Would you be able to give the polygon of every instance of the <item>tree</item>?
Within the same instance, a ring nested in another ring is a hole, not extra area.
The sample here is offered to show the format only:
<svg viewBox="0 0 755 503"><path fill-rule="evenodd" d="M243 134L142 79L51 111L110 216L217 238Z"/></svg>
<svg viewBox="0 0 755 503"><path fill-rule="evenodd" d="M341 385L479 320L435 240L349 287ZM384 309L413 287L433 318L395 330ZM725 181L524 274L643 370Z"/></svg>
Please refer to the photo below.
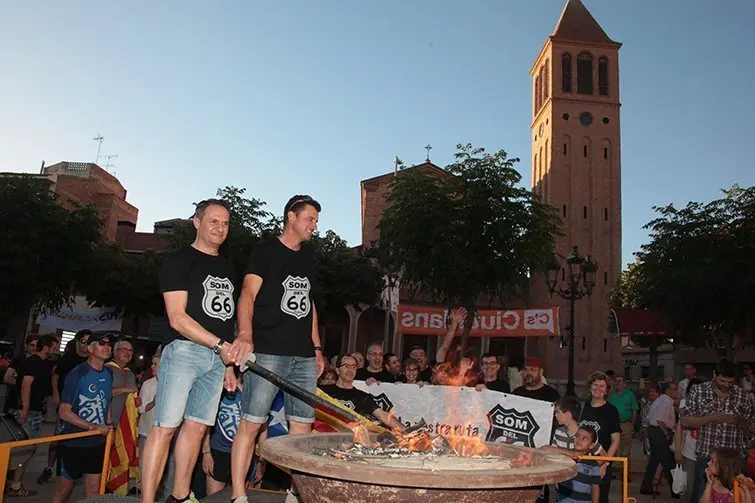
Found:
<svg viewBox="0 0 755 503"><path fill-rule="evenodd" d="M532 271L542 270L552 255L555 236L558 232L560 220L551 206L541 203L536 194L520 186L521 176L514 166L520 159L510 158L504 150L492 154L468 144L457 146L456 162L446 167L443 175L432 175L416 169L403 171L395 178L380 225L379 254L389 257L395 268L401 270L402 283L446 305L463 305L468 310L470 320L474 319L476 303L482 295L504 301L524 295ZM462 355L472 325L471 321L465 325L462 337Z"/></svg>
<svg viewBox="0 0 755 503"><path fill-rule="evenodd" d="M16 337L24 331L26 318L30 309L35 306L54 309L72 300L74 284L90 274L94 248L100 241L101 222L95 209L88 206L69 211L58 204L48 180L31 175L0 176L0 217L4 223L3 238L0 242L0 325L6 324L8 337Z"/></svg>
<svg viewBox="0 0 755 503"><path fill-rule="evenodd" d="M660 215L647 224L651 239L637 254L638 261L636 274L641 278L639 294L647 307L660 311L667 322L676 329L675 338L683 343L698 347L713 342L726 345L728 359L733 359L735 348L754 343L755 314L752 309L755 295L755 187L743 188L736 185L724 192L724 197L707 203L691 202L681 210L672 205L653 208Z"/></svg>
<svg viewBox="0 0 755 503"><path fill-rule="evenodd" d="M346 242L333 231L329 229L324 236L314 235L311 244L314 250L317 267L317 273L321 291L318 307L318 315L324 320L336 309L341 309L349 304L357 308L360 304L375 305L382 287L382 279L378 269L366 258L348 246Z"/></svg>

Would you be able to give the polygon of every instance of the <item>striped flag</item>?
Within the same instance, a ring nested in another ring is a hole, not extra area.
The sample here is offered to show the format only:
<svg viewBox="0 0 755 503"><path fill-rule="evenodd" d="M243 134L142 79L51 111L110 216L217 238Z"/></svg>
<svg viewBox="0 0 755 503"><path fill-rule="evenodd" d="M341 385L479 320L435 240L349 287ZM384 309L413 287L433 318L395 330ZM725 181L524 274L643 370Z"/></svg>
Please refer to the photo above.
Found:
<svg viewBox="0 0 755 503"><path fill-rule="evenodd" d="M316 415L315 422L313 427L314 431L323 433L336 432L348 432L352 430L347 425L351 422L343 416L318 405L315 410ZM317 396L324 399L329 403L337 410L347 410L360 417L360 423L364 425L370 433L380 433L388 430L374 422L358 414L354 411L348 408L341 402L331 397L318 388L317 391Z"/></svg>
<svg viewBox="0 0 755 503"><path fill-rule="evenodd" d="M138 478L139 472L138 445L138 410L136 406L136 400L137 394L131 393L127 395L125 405L118 426L115 431L113 443L110 453L110 465L107 488L112 493L124 496L128 493L129 478Z"/></svg>

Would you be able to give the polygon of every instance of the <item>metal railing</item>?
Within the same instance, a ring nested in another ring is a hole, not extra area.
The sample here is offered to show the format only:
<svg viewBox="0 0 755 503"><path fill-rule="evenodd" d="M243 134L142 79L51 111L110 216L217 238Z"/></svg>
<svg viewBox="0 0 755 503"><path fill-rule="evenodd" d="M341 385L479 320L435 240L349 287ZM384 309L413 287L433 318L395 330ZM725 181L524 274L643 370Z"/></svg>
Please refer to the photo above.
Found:
<svg viewBox="0 0 755 503"><path fill-rule="evenodd" d="M85 432L57 435L17 441L0 443L0 501L2 501L5 489L8 467L10 459L11 449L21 447L29 446L46 443L59 442L74 439L101 435L100 431L88 431ZM108 474L108 469L113 433L112 431L107 435L103 465L99 494L104 494L107 482Z"/></svg>
<svg viewBox="0 0 755 503"><path fill-rule="evenodd" d="M735 478L733 490L733 497L734 503L741 503L740 492L741 491L740 486L744 486L750 490L755 490L755 485L747 482L741 482Z"/></svg>
<svg viewBox="0 0 755 503"><path fill-rule="evenodd" d="M580 456L578 460L588 460L609 462L613 463L614 462L621 463L623 467L622 471L623 475L623 484L622 489L623 493L622 498L622 503L637 502L636 498L628 496L628 459L625 457L592 456L591 456Z"/></svg>

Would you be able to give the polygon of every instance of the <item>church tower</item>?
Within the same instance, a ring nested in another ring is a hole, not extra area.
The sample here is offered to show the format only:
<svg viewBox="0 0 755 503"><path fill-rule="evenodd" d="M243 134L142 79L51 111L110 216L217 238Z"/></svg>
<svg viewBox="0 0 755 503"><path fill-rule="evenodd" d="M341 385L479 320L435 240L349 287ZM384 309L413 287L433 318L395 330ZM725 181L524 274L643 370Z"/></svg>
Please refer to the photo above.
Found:
<svg viewBox="0 0 755 503"><path fill-rule="evenodd" d="M621 190L619 68L618 54L621 44L611 40L580 0L568 0L554 31L540 52L531 70L533 80L532 161L532 184L543 200L555 207L563 221L563 235L557 238L555 251L563 257L569 254L573 246L578 246L580 253L597 262L599 267L592 296L576 301L575 346L575 378L578 388L592 371L611 369L623 374L619 338L608 332L609 316L607 294L621 273ZM566 380L568 347L560 348L558 340L528 341L527 351L544 359L546 377ZM556 296L549 297L543 276L533 278L531 306L560 305L561 333L568 334L568 303Z"/></svg>

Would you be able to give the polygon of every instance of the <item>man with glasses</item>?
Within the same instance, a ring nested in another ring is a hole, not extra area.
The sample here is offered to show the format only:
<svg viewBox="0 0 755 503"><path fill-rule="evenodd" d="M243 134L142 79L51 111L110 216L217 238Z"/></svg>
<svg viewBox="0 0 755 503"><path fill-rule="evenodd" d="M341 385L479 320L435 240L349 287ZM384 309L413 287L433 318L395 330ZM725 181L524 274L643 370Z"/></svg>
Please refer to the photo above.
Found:
<svg viewBox="0 0 755 503"><path fill-rule="evenodd" d="M112 428L112 418L110 408L112 392L112 375L105 367L105 362L111 356L111 339L107 332L88 335L88 360L70 371L66 377L61 398L59 413L60 418L63 423L62 434L90 431L97 431L103 436L93 436L63 441L59 446L60 459L53 503L65 503L71 495L75 480L83 478L86 498L93 498L98 495L105 451L106 437Z"/></svg>
<svg viewBox="0 0 755 503"><path fill-rule="evenodd" d="M107 368L111 371L113 375L112 408L113 420L115 427L119 425L122 413L126 403L126 398L132 393L137 393L136 378L132 370L127 367L133 358L133 348L130 342L124 340L120 340L113 346L113 360L107 364ZM136 407L141 406L141 402L137 396Z"/></svg>
<svg viewBox="0 0 755 503"><path fill-rule="evenodd" d="M256 358L256 363L314 393L317 379L325 367L318 328L317 310L314 303L318 290L314 256L311 248L301 246L311 239L318 226L320 204L309 196L297 194L287 202L284 209L284 229L280 236L262 242L256 246L249 260L238 305L238 338L252 345ZM245 482L260 429L267 421L269 412L278 388L268 381L250 372L244 374L244 391L242 407L242 417L232 447L232 500L238 503L246 503ZM290 434L309 433L314 419L314 408L286 393L284 399Z"/></svg>
<svg viewBox="0 0 755 503"><path fill-rule="evenodd" d="M487 389L500 392L507 393L511 392L509 384L506 380L500 379L498 374L501 367L497 357L491 353L484 353L481 358L481 366L483 381L475 387L479 391L483 389Z"/></svg>
<svg viewBox="0 0 755 503"><path fill-rule="evenodd" d="M373 342L368 346L366 356L367 362L366 366L357 370L356 375L357 380L367 381L372 378L379 383L382 382L392 383L396 381L395 376L384 368L384 353L381 342ZM371 380L368 384L374 383Z"/></svg>
<svg viewBox="0 0 755 503"><path fill-rule="evenodd" d="M405 428L394 416L390 411L383 411L376 402L372 395L353 387L356 373L356 360L351 356L347 355L339 357L336 370L339 376L336 384L322 386L320 389L329 396L337 400L350 409L367 418L374 417L388 427L401 431Z"/></svg>

